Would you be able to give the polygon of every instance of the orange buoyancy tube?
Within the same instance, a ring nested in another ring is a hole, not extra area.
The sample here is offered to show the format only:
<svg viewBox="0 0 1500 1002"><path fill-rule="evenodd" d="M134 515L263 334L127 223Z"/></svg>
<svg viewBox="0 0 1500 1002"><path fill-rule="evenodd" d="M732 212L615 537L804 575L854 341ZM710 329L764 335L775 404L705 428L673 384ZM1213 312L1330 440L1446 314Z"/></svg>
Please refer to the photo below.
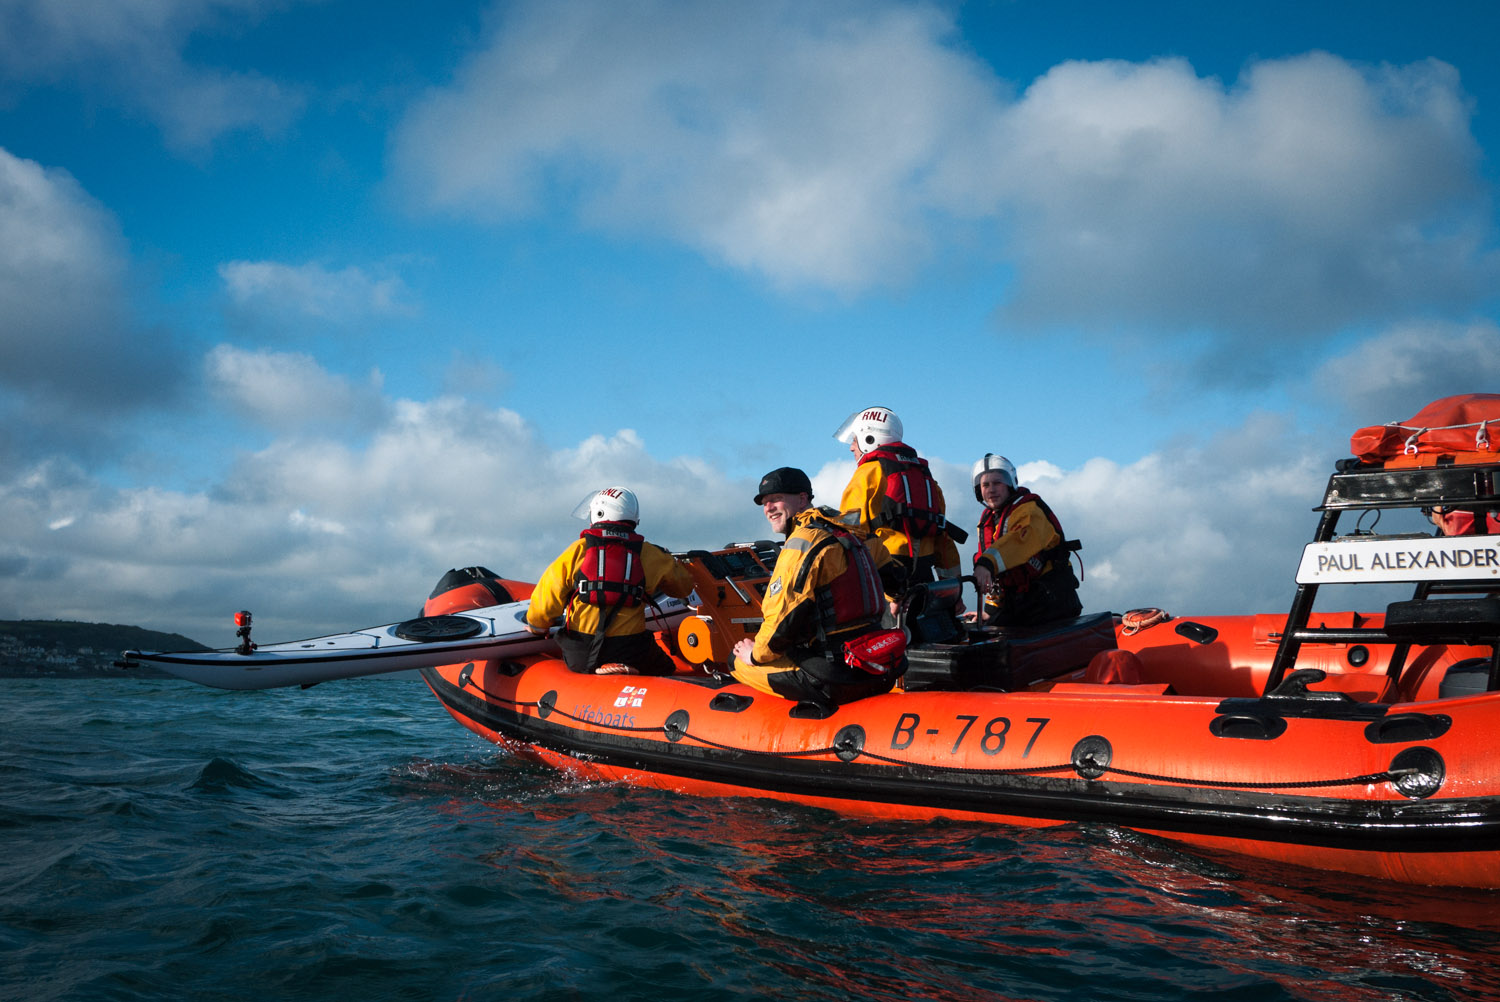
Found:
<svg viewBox="0 0 1500 1002"><path fill-rule="evenodd" d="M799 714L798 705L736 685L714 688L675 679L573 675L556 659L530 657L526 668L496 661L428 669L427 680L451 714L474 731L547 763L584 774L695 794L771 796L865 816L977 820L1045 826L1090 818L1171 838L1299 864L1421 883L1500 887L1500 747L1473 737L1500 728L1500 698L1453 699L1444 705L1444 719L1427 719L1414 707L1387 726L1381 715L1325 711L1325 703L1310 702L1293 712L1230 713L1220 698L1171 695L1131 686L1096 686L1091 693L912 692L869 697L824 715Z"/></svg>
<svg viewBox="0 0 1500 1002"><path fill-rule="evenodd" d="M532 583L502 578L481 565L446 571L422 607L422 616L441 615L521 601L529 598L534 587Z"/></svg>

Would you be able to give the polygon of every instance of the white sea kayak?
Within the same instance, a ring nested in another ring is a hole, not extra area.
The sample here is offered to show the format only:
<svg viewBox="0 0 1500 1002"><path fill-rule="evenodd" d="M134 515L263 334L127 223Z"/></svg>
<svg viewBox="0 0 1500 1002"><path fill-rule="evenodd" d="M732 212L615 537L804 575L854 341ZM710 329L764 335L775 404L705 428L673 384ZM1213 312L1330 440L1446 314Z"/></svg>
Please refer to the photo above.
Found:
<svg viewBox="0 0 1500 1002"><path fill-rule="evenodd" d="M362 677L469 660L500 659L559 650L553 640L532 635L524 624L529 601L525 600L438 616L422 617L384 626L291 642L259 645L249 653L239 653L238 648L193 652L124 652L125 661L148 664L173 675L211 687L240 690L310 685L331 680ZM692 611L686 600L657 595L657 609L646 609L649 629L672 628Z"/></svg>

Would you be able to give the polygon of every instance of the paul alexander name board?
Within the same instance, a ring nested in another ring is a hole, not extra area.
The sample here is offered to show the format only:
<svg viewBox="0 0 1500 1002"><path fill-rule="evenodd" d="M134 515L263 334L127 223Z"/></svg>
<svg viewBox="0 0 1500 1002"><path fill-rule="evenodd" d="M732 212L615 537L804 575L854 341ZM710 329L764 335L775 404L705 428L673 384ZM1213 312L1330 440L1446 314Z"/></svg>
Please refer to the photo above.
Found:
<svg viewBox="0 0 1500 1002"><path fill-rule="evenodd" d="M1325 543L1311 543L1306 546L1296 577L1298 584L1377 582L1410 582L1424 580L1449 580L1500 577L1500 536L1391 538L1348 537Z"/></svg>

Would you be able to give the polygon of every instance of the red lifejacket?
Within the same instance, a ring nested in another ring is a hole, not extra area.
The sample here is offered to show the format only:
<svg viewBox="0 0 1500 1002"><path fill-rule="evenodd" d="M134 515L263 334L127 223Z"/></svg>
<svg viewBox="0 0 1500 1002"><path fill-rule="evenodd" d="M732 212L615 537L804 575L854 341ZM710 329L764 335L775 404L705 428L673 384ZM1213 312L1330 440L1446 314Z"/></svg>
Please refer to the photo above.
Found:
<svg viewBox="0 0 1500 1002"><path fill-rule="evenodd" d="M1036 504L1052 526L1060 542L1015 567L1007 569L1002 568L998 577L1001 585L1006 588L1024 591L1041 575L1046 564L1059 558L1066 560L1068 551L1079 548L1076 541L1067 541L1059 520L1043 500L1027 488L1017 486L1004 505L997 509L985 508L979 524L979 539L975 562L1006 533L1011 514L1021 505L1028 502Z"/></svg>
<svg viewBox="0 0 1500 1002"><path fill-rule="evenodd" d="M1500 534L1500 513L1493 511L1486 512L1484 523L1478 523L1473 512L1466 510L1453 510L1439 516L1443 523L1442 531L1444 535L1455 536ZM1482 524L1484 528L1478 528Z"/></svg>
<svg viewBox="0 0 1500 1002"><path fill-rule="evenodd" d="M804 557L792 590L801 591L814 565L813 555L828 546L838 545L843 549L846 559L846 570L831 582L814 590L816 601L820 634L824 636L878 623L884 611L883 586L873 558L863 539L836 521L820 518L813 524L826 534L811 545Z"/></svg>
<svg viewBox="0 0 1500 1002"><path fill-rule="evenodd" d="M586 545L574 577L575 592L579 600L592 605L611 609L644 605L647 600L644 568L641 553L644 537L617 523L600 522L579 534Z"/></svg>
<svg viewBox="0 0 1500 1002"><path fill-rule="evenodd" d="M928 468L928 462L903 443L897 442L880 446L867 452L860 458L859 465L874 461L880 464L883 480L883 494L880 510L869 524L874 528L894 527L907 537L910 554L915 557L915 540L937 536L949 527L940 501L941 493Z"/></svg>

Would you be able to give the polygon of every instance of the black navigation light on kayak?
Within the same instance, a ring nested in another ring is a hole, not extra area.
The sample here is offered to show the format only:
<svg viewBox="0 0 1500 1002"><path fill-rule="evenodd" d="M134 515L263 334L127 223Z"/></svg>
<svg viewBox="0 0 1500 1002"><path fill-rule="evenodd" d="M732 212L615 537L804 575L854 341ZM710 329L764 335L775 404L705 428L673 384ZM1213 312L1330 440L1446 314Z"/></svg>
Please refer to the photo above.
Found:
<svg viewBox="0 0 1500 1002"><path fill-rule="evenodd" d="M252 617L251 612L242 610L234 614L234 622L238 629L236 635L242 640L235 652L242 655L249 655L254 651L257 645L250 640Z"/></svg>

